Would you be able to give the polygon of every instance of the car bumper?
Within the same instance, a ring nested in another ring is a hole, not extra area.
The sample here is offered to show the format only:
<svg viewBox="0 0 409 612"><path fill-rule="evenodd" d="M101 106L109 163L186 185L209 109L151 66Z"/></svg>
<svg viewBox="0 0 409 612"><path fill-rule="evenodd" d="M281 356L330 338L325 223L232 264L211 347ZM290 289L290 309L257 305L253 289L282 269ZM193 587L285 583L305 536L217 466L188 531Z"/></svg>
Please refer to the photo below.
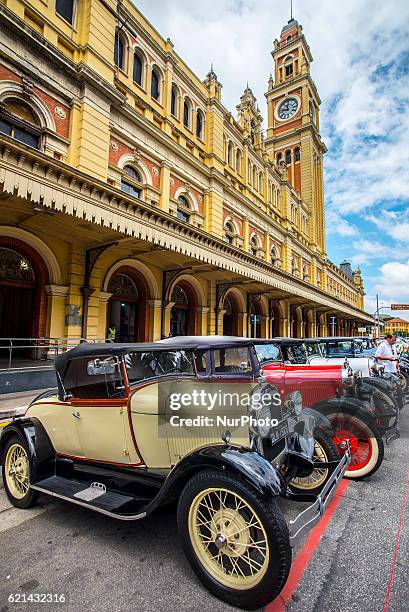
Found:
<svg viewBox="0 0 409 612"><path fill-rule="evenodd" d="M348 448L331 475L320 494L318 496L294 494L289 493L288 497L300 501L306 501L314 499L313 503L303 511L294 519L289 522L289 534L290 544L293 548L302 536L316 524L322 517L337 489L344 475L347 470L351 460L350 450Z"/></svg>

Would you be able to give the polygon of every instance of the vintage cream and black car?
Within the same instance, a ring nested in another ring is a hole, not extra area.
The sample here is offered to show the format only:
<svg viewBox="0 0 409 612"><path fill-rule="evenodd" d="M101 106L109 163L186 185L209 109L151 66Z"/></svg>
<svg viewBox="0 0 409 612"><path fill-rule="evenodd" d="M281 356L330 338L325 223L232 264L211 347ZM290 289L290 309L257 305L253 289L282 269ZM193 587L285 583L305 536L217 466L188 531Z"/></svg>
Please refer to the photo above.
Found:
<svg viewBox="0 0 409 612"><path fill-rule="evenodd" d="M303 411L300 391L285 394L285 390L268 385L263 377L252 339L208 338L173 340L170 346L163 344L82 344L56 359L57 389L42 394L32 402L24 417L16 418L4 429L0 442L4 487L9 498L16 507L26 508L34 504L40 493L45 493L123 520L141 520L160 505L178 499L178 525L183 548L194 570L205 585L220 598L239 607L254 609L266 604L278 595L286 581L291 563L291 547L299 536L319 519L347 468L350 457L348 448L339 462L325 463L330 475L319 497L305 493L296 495L287 485L295 477L307 477L314 470L311 416ZM287 525L277 503L279 495L312 503Z"/></svg>

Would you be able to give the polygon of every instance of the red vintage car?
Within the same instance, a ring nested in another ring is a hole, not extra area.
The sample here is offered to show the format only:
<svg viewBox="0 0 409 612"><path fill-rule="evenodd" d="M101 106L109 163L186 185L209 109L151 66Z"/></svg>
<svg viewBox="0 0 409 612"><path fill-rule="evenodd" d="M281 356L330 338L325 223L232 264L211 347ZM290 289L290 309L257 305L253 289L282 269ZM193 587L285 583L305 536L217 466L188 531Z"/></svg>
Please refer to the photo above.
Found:
<svg viewBox="0 0 409 612"><path fill-rule="evenodd" d="M285 394L299 389L302 394L304 406L308 406L329 419L332 427L332 438L341 456L344 451L346 441L349 441L352 458L346 476L355 479L363 479L373 474L381 465L384 455L384 445L381 432L377 426L377 416L375 412L371 392L365 399L354 396L351 390L357 383L357 379L347 370L340 365L310 366L306 367L302 363L292 364L284 360L281 348L282 343L288 342L288 339L272 339L270 340L255 340L255 348L267 382L281 389L285 388ZM293 350L297 351L297 343L302 350L302 341L292 340Z"/></svg>

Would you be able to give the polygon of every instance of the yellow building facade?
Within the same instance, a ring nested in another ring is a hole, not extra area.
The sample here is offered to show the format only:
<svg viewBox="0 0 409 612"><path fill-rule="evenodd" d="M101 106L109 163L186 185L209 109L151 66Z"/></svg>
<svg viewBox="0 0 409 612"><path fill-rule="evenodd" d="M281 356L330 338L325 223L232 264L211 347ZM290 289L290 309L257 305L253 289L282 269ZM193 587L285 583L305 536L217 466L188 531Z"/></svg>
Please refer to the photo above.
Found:
<svg viewBox="0 0 409 612"><path fill-rule="evenodd" d="M247 85L237 107L236 118L222 104L222 86L212 68L204 80L200 80L177 54L171 41L162 38L131 2L111 0L1 0L0 5L1 24L0 95L0 337L31 337L114 338L121 341L154 340L171 335L226 333L267 337L328 335L329 326L339 334L349 335L372 320L363 310L364 287L359 269L353 273L347 261L339 268L326 257L323 175L324 144L319 133L319 96L310 75L311 53L299 24L293 19L284 27L272 51L274 75L267 82L267 129L264 137L258 103Z"/></svg>
<svg viewBox="0 0 409 612"><path fill-rule="evenodd" d="M399 318L392 318L388 320L384 320L384 334L392 333L398 336L409 336L409 321L403 319Z"/></svg>

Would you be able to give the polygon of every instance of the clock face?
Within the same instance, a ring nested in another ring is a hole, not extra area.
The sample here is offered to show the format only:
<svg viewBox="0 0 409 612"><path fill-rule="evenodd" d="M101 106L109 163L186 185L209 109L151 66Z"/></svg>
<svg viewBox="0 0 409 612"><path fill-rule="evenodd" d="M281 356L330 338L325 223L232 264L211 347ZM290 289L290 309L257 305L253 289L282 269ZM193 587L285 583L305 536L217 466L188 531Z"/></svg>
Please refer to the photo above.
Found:
<svg viewBox="0 0 409 612"><path fill-rule="evenodd" d="M287 97L284 101L280 103L278 110L278 117L282 120L286 120L293 116L297 112L298 108L298 102L296 98L292 97Z"/></svg>

